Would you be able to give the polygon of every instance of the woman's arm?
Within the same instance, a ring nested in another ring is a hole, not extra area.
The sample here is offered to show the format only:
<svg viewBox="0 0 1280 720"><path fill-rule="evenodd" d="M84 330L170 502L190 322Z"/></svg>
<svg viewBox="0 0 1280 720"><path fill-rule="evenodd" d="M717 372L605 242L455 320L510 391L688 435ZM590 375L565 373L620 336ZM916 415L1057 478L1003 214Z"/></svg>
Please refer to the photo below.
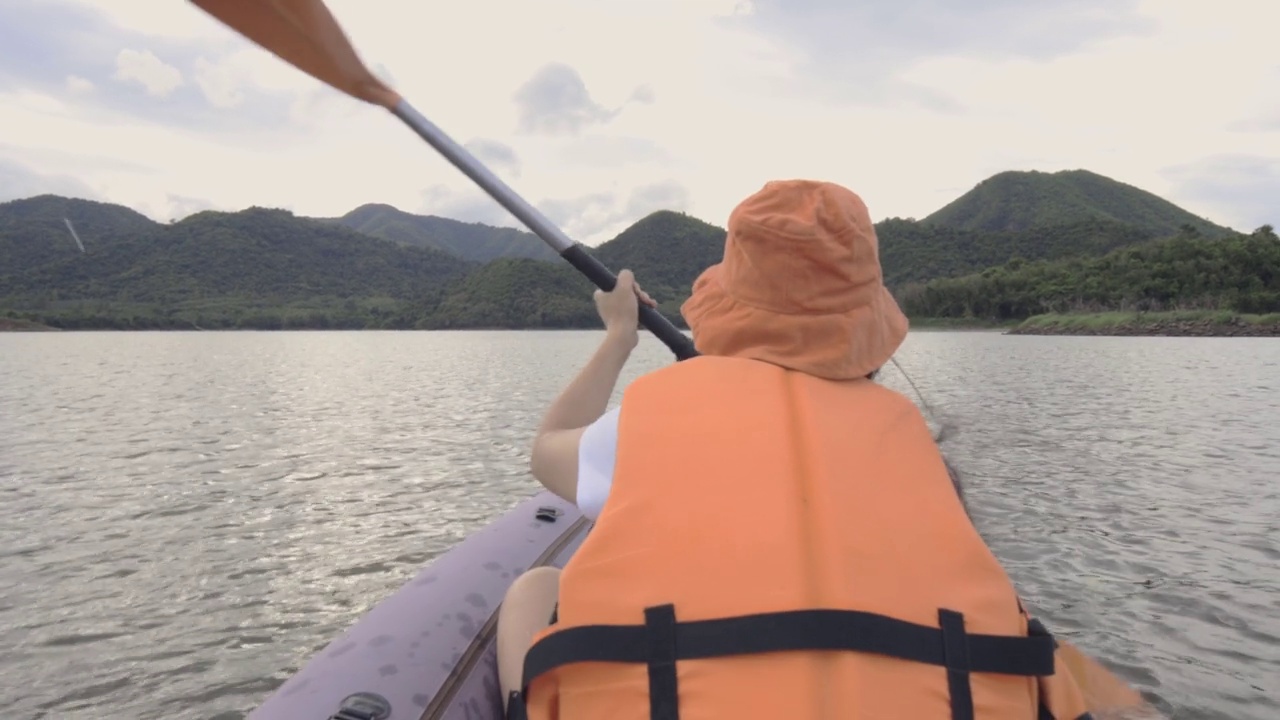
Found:
<svg viewBox="0 0 1280 720"><path fill-rule="evenodd" d="M579 443L585 428L604 414L620 374L635 344L625 337L610 332L585 366L549 408L535 438L531 459L532 473L548 490L570 502L576 502Z"/></svg>
<svg viewBox="0 0 1280 720"><path fill-rule="evenodd" d="M586 365L553 403L546 413L535 438L531 456L531 470L536 479L549 490L567 501L576 503L579 443L585 428L603 415L623 367L638 342L638 302L656 306L655 302L635 284L630 270L621 270L614 290L607 293L597 290L595 294L596 307L606 327L606 338Z"/></svg>

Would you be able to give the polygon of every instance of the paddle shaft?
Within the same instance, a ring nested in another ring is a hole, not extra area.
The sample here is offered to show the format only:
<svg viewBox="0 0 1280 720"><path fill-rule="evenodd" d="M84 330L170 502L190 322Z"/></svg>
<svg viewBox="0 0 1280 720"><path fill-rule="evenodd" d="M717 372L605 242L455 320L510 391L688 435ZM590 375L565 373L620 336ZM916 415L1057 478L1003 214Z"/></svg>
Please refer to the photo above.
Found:
<svg viewBox="0 0 1280 720"><path fill-rule="evenodd" d="M571 240L541 213L517 194L470 153L414 108L407 100L401 99L391 111L455 166L470 178L599 288L607 292L613 290L617 281L616 276L580 244ZM678 361L698 355L691 339L677 328L654 308L639 304L639 322L672 350Z"/></svg>

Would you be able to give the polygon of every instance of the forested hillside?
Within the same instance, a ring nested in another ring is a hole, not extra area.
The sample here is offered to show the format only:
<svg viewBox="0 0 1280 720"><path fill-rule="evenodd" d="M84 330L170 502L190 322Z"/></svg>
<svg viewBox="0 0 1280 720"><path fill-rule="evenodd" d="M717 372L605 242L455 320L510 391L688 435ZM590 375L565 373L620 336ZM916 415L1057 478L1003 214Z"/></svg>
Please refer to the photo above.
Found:
<svg viewBox="0 0 1280 720"><path fill-rule="evenodd" d="M598 326L589 283L530 233L402 212L385 205L365 205L340 218L313 219L274 209L198 213L173 224L156 223L126 207L46 195L0 204L0 315L66 328L505 328ZM1210 307L1257 313L1276 310L1280 250L1270 227L1247 235L1224 230L1143 191L1090 173L1001 173L922 221L891 218L876 224L886 281L912 317L1011 320L1043 312L1127 308ZM722 257L725 229L683 213L658 210L591 251L611 269L631 268L667 316L683 326L678 310L698 274ZM82 253L63 220L70 218L85 245Z"/></svg>
<svg viewBox="0 0 1280 720"><path fill-rule="evenodd" d="M907 286L898 294L905 311L914 316L939 318L1024 319L1041 313L1094 312L1113 310L1158 311L1180 309L1229 310L1242 313L1280 313L1280 240L1269 225L1252 233L1211 240L1192 232L1114 251L1099 257L1029 262L1019 259L960 278L943 279Z"/></svg>

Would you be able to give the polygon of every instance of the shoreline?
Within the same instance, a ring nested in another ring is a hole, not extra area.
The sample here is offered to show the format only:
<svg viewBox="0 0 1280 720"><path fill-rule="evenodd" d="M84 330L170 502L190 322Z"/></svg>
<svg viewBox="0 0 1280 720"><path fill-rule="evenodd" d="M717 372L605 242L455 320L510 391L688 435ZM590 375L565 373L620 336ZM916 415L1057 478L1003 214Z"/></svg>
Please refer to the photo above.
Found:
<svg viewBox="0 0 1280 720"><path fill-rule="evenodd" d="M1005 335L1111 336L1122 337L1280 337L1280 313L1253 315L1219 311L1171 311L1167 312L1119 312L1044 314L1021 321L999 321L968 318L910 318L911 332L999 332ZM306 327L200 327L188 322L152 327L102 327L62 328L20 318L0 316L0 332L62 332L67 330L89 332L228 332L388 331L429 332L506 331L527 332L550 331L595 331L601 328L567 326L493 327L376 328Z"/></svg>
<svg viewBox="0 0 1280 720"><path fill-rule="evenodd" d="M1048 314L1031 317L1007 331L1007 335L1056 335L1142 337L1280 337L1280 313L1261 315L1242 314L1226 311L1170 311L1166 312L1114 312L1067 314Z"/></svg>
<svg viewBox="0 0 1280 720"><path fill-rule="evenodd" d="M0 332L57 332L61 329L54 327L31 321L10 317L0 316Z"/></svg>
<svg viewBox="0 0 1280 720"><path fill-rule="evenodd" d="M284 327L199 327L188 323L161 325L149 327L126 327L94 326L67 328L45 325L30 321L0 316L0 332L33 332L38 331L67 332L293 332L338 331L356 332L369 331L394 332L476 332L498 331L511 332L574 331L590 332L603 331L603 327L555 326L504 327L500 326L436 327L425 328L337 327L306 326ZM945 318L941 319L911 319L910 332L996 332L1013 328L1017 323L977 321ZM676 326L681 332L688 333L690 329ZM641 327L641 333L649 333L647 329Z"/></svg>

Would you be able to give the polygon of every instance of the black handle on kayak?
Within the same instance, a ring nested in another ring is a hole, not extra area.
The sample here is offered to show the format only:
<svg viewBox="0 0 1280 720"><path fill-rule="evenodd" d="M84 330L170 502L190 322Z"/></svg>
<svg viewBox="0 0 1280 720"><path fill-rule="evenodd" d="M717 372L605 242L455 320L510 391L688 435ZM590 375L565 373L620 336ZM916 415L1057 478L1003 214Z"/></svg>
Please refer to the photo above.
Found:
<svg viewBox="0 0 1280 720"><path fill-rule="evenodd" d="M677 361L688 359L698 355L692 340L677 328L664 316L654 308L642 303L639 306L639 322L662 341L676 355ZM612 291L618 282L616 276L597 259L588 253L580 243L575 243L559 254L567 261L586 276L594 285L607 292Z"/></svg>

